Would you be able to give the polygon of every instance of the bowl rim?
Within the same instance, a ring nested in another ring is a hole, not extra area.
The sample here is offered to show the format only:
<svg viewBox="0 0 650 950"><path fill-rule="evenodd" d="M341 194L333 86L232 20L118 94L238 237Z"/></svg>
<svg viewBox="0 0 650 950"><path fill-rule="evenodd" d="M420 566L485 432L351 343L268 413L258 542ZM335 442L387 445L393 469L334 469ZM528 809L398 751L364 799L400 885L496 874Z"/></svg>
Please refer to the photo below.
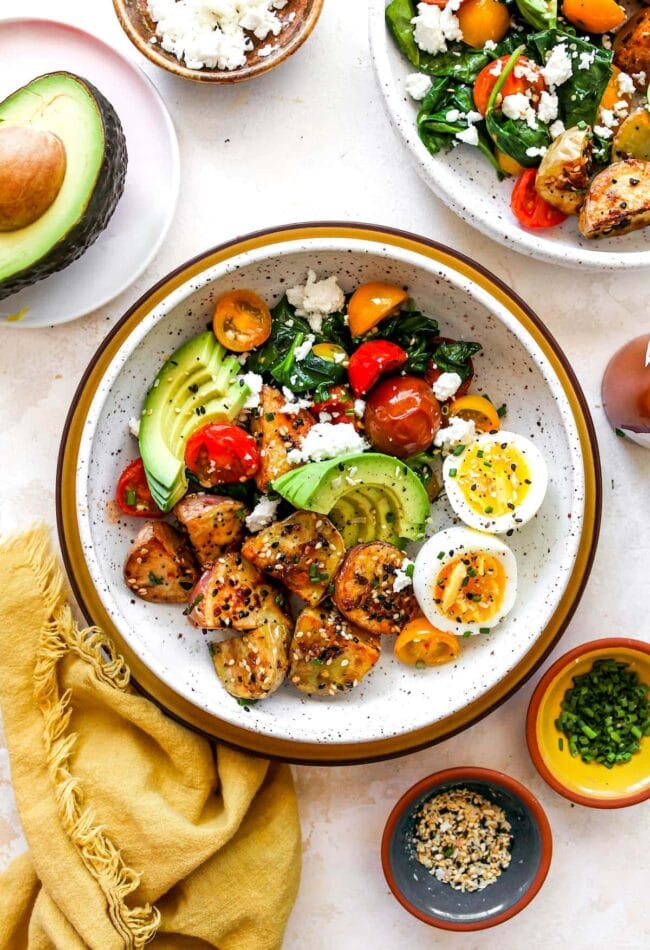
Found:
<svg viewBox="0 0 650 950"><path fill-rule="evenodd" d="M601 475L597 442L586 400L566 356L542 321L505 283L468 257L432 240L392 228L346 222L314 222L269 228L231 239L181 264L140 297L117 322L98 347L81 378L65 422L60 445L56 481L57 526L63 560L75 595L87 622L105 627L129 665L138 688L177 720L203 734L241 750L284 761L317 764L359 764L411 753L446 739L478 721L511 696L533 674L563 634L584 591L596 550L602 506ZM541 346L565 389L580 439L585 481L585 503L580 545L565 593L546 627L547 639L542 634L520 661L492 690L450 717L443 729L437 722L405 734L367 742L319 744L271 737L225 722L186 701L155 676L120 636L100 602L85 563L76 517L76 459L82 435L87 405L92 398L86 388L97 387L115 354L148 313L181 284L220 260L231 260L252 249L300 241L308 243L332 237L406 249L461 272L509 308Z"/></svg>
<svg viewBox="0 0 650 950"><path fill-rule="evenodd" d="M226 85L253 79L270 71L286 60L304 44L313 31L322 12L324 0L312 0L312 5L308 13L303 19L302 28L296 32L290 42L277 50L276 55L272 55L252 66L246 65L234 70L202 69L193 69L185 65L179 60L174 62L161 55L157 45L146 42L134 25L127 9L127 0L112 0L115 14L124 32L135 48L153 64L178 77L199 83L222 84Z"/></svg>
<svg viewBox="0 0 650 950"><path fill-rule="evenodd" d="M611 637L594 640L581 644L559 657L544 674L537 684L530 700L527 712L525 730L527 747L532 760L540 775L552 789L565 798L575 803L588 807L602 809L614 809L628 807L650 799L650 787L641 791L608 799L580 794L567 787L546 764L542 756L537 737L537 722L548 690L559 674L577 658L605 649L610 650L625 648L650 656L650 643L632 638Z"/></svg>
<svg viewBox="0 0 650 950"><path fill-rule="evenodd" d="M481 767L459 766L436 772L422 779L409 788L394 805L387 820L382 837L381 848L381 861L385 878L394 896L407 911L428 925L448 931L463 932L484 930L496 926L517 915L533 900L543 885L550 867L553 849L552 834L549 820L539 801L529 789L516 779L503 772ZM399 889L393 873L390 858L390 847L398 820L414 800L422 794L444 783L457 780L464 781L481 781L487 784L504 788L525 803L535 820L540 833L541 845L540 865L531 884L518 901L506 910L487 919L470 923L456 923L429 915L410 902Z"/></svg>

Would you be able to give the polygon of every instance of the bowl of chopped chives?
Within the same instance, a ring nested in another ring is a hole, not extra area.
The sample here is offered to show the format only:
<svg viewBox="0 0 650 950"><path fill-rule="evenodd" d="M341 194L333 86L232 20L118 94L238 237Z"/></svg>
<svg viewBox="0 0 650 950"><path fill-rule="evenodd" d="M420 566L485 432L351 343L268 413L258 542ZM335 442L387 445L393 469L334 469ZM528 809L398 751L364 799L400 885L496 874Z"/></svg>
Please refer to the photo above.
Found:
<svg viewBox="0 0 650 950"><path fill-rule="evenodd" d="M527 714L526 735L529 752L540 774L555 791L572 801L589 807L604 808L620 808L640 803L650 798L650 643L626 638L607 638L586 643L570 651L555 662L542 677L532 696Z"/></svg>

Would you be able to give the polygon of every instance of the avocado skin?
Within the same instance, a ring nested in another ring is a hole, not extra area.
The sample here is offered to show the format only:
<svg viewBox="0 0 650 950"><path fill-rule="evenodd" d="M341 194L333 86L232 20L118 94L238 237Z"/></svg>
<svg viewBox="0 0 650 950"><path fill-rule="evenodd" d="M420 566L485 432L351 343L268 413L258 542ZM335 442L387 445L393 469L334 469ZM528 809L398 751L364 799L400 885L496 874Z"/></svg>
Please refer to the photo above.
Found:
<svg viewBox="0 0 650 950"><path fill-rule="evenodd" d="M106 228L123 193L128 162L126 141L118 115L111 104L95 86L85 79L74 74L61 71L61 75L68 75L84 85L89 91L96 103L101 117L104 130L104 156L97 180L83 215L49 252L33 265L18 272L0 283L0 301L68 266L84 254Z"/></svg>

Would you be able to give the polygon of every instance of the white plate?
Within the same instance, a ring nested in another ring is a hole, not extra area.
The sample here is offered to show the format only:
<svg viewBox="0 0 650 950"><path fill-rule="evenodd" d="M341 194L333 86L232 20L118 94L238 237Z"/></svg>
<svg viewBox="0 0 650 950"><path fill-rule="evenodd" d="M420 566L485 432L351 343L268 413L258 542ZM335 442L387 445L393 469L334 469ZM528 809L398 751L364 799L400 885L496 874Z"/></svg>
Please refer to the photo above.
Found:
<svg viewBox="0 0 650 950"><path fill-rule="evenodd" d="M71 25L40 19L11 19L0 21L0 101L39 75L60 70L70 71L92 82L113 105L121 121L127 142L128 166L124 192L106 229L82 257L61 271L0 301L0 326L30 328L66 323L107 304L136 280L156 254L170 227L178 196L180 173L177 139L169 114L154 86L137 66L99 39Z"/></svg>
<svg viewBox="0 0 650 950"><path fill-rule="evenodd" d="M521 228L510 210L510 198L513 185L512 179L499 182L492 167L474 147L459 145L451 153L444 152L432 157L418 136L416 125L418 105L405 91L405 78L415 70L398 49L385 23L385 10L389 0L369 0L369 28L372 59L388 115L394 128L408 150L420 175L438 197L461 218L485 234L511 249L534 258L570 267L587 267L602 270L630 269L650 266L650 228L623 236L595 241L587 241L579 234L576 217L572 217L556 228L536 232Z"/></svg>

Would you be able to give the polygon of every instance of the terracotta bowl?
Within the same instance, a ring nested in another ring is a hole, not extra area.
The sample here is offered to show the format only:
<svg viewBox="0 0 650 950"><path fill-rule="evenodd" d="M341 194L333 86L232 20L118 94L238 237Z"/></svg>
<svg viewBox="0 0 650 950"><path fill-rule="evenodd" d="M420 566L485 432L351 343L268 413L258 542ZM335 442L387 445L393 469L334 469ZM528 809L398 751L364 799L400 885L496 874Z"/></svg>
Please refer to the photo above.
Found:
<svg viewBox="0 0 650 950"><path fill-rule="evenodd" d="M173 55L162 49L159 41L152 42L156 37L155 25L148 14L147 0L113 0L114 8L121 25L129 39L146 58L156 65L182 78L204 83L226 84L240 82L266 73L290 57L306 40L314 29L323 7L323 0L290 0L285 8L275 12L283 26L278 37L270 35L262 42L253 37L254 48L248 53L246 65L236 70L200 69L189 68ZM269 44L273 45L273 51L267 56L260 55L260 50Z"/></svg>

